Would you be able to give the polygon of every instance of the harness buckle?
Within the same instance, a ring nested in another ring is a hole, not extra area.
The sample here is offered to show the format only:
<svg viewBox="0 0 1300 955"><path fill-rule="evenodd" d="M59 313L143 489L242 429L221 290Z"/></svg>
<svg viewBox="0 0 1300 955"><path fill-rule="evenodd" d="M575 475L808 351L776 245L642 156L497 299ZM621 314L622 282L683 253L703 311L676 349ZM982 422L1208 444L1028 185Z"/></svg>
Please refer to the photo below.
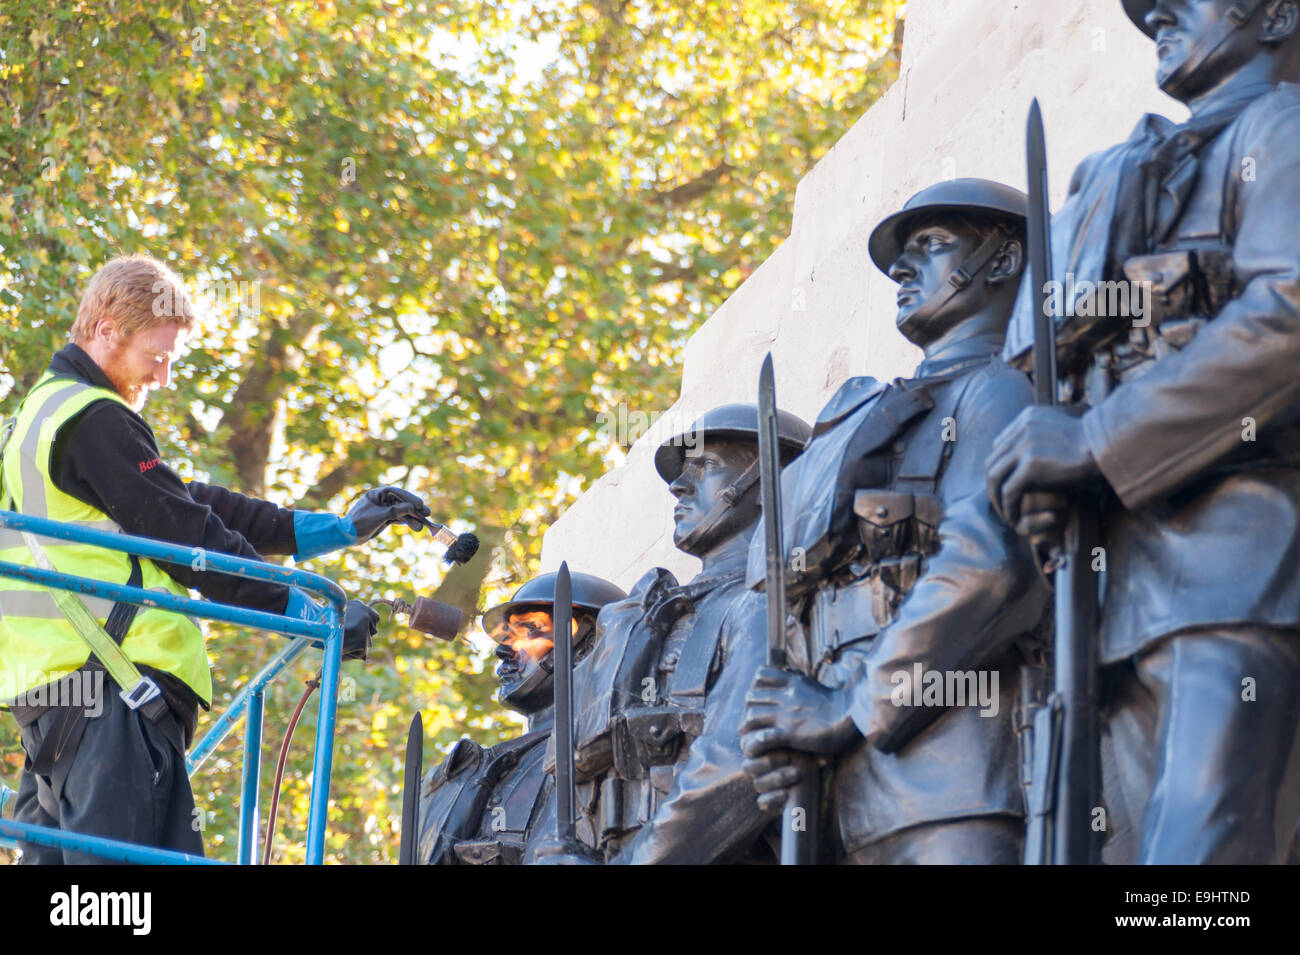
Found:
<svg viewBox="0 0 1300 955"><path fill-rule="evenodd" d="M140 679L130 688L119 691L119 696L132 711L136 710L161 695L161 689L151 677L141 675Z"/></svg>

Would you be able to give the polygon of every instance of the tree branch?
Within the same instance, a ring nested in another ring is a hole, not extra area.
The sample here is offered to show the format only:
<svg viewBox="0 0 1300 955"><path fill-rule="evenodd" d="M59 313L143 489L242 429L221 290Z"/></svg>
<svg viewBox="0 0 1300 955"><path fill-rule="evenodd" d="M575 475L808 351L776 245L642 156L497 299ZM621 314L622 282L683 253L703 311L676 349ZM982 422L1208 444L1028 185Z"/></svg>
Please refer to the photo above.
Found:
<svg viewBox="0 0 1300 955"><path fill-rule="evenodd" d="M667 208L679 207L710 193L727 174L736 168L723 160L711 169L692 180L665 192L654 192L651 199L658 204Z"/></svg>
<svg viewBox="0 0 1300 955"><path fill-rule="evenodd" d="M364 457L349 457L335 464L319 479L314 487L297 502L295 506L304 509L321 509L331 500L347 488L363 483L368 476L375 475L388 468L405 464L407 451L406 445L393 441L384 443L367 445Z"/></svg>

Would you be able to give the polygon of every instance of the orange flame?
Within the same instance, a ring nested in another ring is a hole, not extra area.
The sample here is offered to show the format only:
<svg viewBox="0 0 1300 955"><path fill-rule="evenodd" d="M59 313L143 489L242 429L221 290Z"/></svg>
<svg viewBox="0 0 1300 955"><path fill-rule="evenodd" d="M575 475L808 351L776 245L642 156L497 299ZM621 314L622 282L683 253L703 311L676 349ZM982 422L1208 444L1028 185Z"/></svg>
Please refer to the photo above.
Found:
<svg viewBox="0 0 1300 955"><path fill-rule="evenodd" d="M545 611L532 611L522 613L511 613L506 620L497 627L491 635L496 642L508 644L517 652L538 660L554 647L553 621L551 614ZM572 634L576 637L578 629L578 619L572 620Z"/></svg>

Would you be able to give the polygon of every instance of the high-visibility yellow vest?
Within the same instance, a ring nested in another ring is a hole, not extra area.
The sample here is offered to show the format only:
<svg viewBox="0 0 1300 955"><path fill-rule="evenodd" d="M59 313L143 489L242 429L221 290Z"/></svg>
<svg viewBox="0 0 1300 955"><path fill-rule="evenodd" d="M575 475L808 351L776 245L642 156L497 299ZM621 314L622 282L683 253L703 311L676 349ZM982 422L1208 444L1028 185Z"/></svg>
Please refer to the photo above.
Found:
<svg viewBox="0 0 1300 955"><path fill-rule="evenodd" d="M111 531L122 530L106 513L59 490L50 476L50 461L56 435L63 426L94 401L109 399L128 407L115 391L45 374L24 401L0 462L5 505L24 514ZM7 702L85 665L90 653L86 643L56 605L49 589L21 580L0 576L0 702ZM203 632L195 619L161 609L141 607L120 646L133 663L151 666L180 678L207 703L213 694ZM56 571L103 581L126 584L131 576L131 557L125 553L48 538L39 539ZM0 560L28 566L36 563L20 532L0 528ZM151 561L139 557L144 588L184 596L189 592ZM81 598L102 626L106 622L114 602L82 593Z"/></svg>

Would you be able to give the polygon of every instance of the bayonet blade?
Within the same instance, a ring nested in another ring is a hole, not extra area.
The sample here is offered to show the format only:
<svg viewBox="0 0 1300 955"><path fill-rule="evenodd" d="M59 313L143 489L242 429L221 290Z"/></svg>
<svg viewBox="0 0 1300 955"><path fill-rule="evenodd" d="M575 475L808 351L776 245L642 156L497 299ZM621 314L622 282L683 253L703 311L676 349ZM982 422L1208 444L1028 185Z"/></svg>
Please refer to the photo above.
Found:
<svg viewBox="0 0 1300 955"><path fill-rule="evenodd" d="M574 734L573 653L572 634L572 593L570 572L565 561L560 567L555 586L553 605L555 723L557 807L556 838L563 842L572 842L576 836L573 738Z"/></svg>
<svg viewBox="0 0 1300 955"><path fill-rule="evenodd" d="M418 865L417 855L419 838L419 790L421 786L423 737L421 713L417 712L413 718L409 727L405 755L403 800L399 849L399 865Z"/></svg>
<svg viewBox="0 0 1300 955"><path fill-rule="evenodd" d="M1034 98L1029 113L1027 126L1028 210L1028 237L1031 290L1031 301L1034 307L1034 342L1033 355L1035 398L1037 404L1055 405L1057 400L1056 324L1048 288L1052 275L1045 135L1039 102Z"/></svg>
<svg viewBox="0 0 1300 955"><path fill-rule="evenodd" d="M767 561L766 572L768 664L783 668L787 661L784 627L786 608L783 535L780 492L780 459L773 361L769 351L762 364L759 381L758 440L762 514L765 536Z"/></svg>
<svg viewBox="0 0 1300 955"><path fill-rule="evenodd" d="M769 665L782 668L787 667L785 563L780 484L781 472L778 421L772 355L767 353L760 372L758 411L758 434L761 499L767 558L765 584L767 603L767 660ZM818 841L818 822L820 814L821 769L816 760L805 753L791 753L792 761L800 770L800 782L790 791L782 813L780 859L781 865L806 865L815 863Z"/></svg>

